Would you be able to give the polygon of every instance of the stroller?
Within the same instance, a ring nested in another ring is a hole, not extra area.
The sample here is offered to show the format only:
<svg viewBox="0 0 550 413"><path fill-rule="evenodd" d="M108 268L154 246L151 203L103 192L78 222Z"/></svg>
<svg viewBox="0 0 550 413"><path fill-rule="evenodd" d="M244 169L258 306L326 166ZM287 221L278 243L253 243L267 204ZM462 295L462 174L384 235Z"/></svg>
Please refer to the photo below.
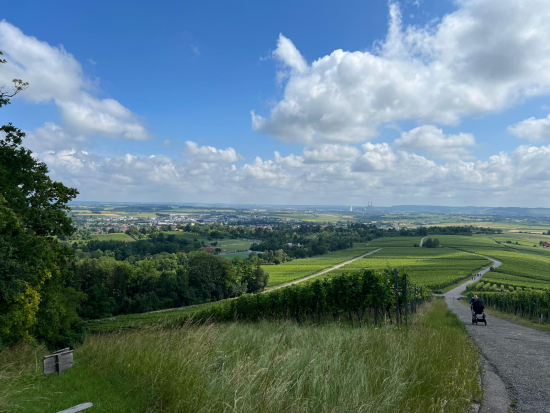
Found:
<svg viewBox="0 0 550 413"><path fill-rule="evenodd" d="M480 301L475 305L471 304L472 320L472 324L478 325L478 322L483 322L486 326L487 324L486 315L484 311L484 307L483 303Z"/></svg>

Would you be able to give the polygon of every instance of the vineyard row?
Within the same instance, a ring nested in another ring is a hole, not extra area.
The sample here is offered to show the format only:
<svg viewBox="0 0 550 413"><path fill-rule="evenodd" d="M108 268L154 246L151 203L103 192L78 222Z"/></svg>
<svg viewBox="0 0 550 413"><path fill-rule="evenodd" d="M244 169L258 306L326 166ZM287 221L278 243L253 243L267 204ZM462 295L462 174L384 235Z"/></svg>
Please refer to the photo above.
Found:
<svg viewBox="0 0 550 413"><path fill-rule="evenodd" d="M216 305L179 319L177 323L187 322L191 318L196 321L227 321L244 320L248 321L294 319L299 323L303 321L321 322L330 317L338 323L342 315L347 316L353 325L354 318L361 327L370 315L376 325L382 320L400 321L409 314L414 313L423 302L431 297L430 292L407 282L407 274L388 269L381 272L364 269L356 272L316 281L303 285L294 285L263 294L247 295Z"/></svg>

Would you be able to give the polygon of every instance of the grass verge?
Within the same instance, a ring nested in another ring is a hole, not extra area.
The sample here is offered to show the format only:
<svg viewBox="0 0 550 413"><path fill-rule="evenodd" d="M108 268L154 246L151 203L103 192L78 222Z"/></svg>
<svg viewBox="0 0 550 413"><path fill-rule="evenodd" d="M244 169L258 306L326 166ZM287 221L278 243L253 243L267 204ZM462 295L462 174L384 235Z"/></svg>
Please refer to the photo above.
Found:
<svg viewBox="0 0 550 413"><path fill-rule="evenodd" d="M295 323L242 323L201 325L188 325L175 329L158 327L94 336L75 351L75 367L58 375L41 375L41 357L47 352L41 347L22 346L0 352L0 410L12 412L55 412L86 401L94 403L94 412L192 412L203 411L278 412L301 412L314 411L331 412L368 411L385 412L465 412L472 400L481 400L481 391L478 384L479 366L477 355L463 325L447 308L444 302L437 300L424 306L420 313L411 318L408 328L349 328L334 324L302 326Z"/></svg>

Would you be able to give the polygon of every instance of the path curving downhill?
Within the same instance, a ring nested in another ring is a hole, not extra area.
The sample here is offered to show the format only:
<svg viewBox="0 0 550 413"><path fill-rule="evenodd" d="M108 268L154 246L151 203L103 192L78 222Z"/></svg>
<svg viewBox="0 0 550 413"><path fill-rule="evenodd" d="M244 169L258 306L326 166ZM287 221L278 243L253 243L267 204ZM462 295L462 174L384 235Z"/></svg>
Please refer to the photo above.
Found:
<svg viewBox="0 0 550 413"><path fill-rule="evenodd" d="M487 315L487 326L482 324L472 325L470 308L458 300L469 284L478 280L470 280L444 295L449 308L465 323L469 333L483 354L484 373L483 377L484 397L480 412L484 413L509 412L508 407L511 403L514 411L522 413L550 413L550 334L504 320L494 316ZM498 267L502 263L490 258L493 262L493 267ZM480 272L484 274L491 269L489 267Z"/></svg>

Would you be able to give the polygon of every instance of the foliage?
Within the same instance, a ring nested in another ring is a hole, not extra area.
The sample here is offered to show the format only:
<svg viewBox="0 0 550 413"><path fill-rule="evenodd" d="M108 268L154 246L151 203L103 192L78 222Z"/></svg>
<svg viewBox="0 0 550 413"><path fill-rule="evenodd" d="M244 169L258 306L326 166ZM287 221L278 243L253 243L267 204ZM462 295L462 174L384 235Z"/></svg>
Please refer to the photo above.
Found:
<svg viewBox="0 0 550 413"><path fill-rule="evenodd" d="M444 302L436 301L421 309L421 315L410 318L408 329L382 328L348 328L342 325L330 324L319 326L265 322L197 325L187 324L178 329L166 329L161 326L128 332L92 336L74 352L75 366L59 375L44 376L34 361L47 353L44 348L19 347L0 354L0 410L34 413L61 410L90 399L98 411L120 412L133 411L194 412L200 411L279 412L293 413L311 411L340 413L364 411L389 412L443 412L455 413L467 411L472 401L481 399L478 355L462 323L448 311Z"/></svg>
<svg viewBox="0 0 550 413"><path fill-rule="evenodd" d="M394 273L389 269L383 272L375 272L371 270L364 270L306 284L298 284L272 291L265 294L246 295L194 313L191 317L195 320L210 320L223 321L238 320L285 319L294 318L299 322L310 317L312 321L322 322L329 314L336 322L342 314L348 315L350 319L356 314L361 324L362 314L373 312L376 321L380 315L385 318L386 314L391 318L391 309L400 305L402 311L409 306L411 313L418 301L422 302L429 297L429 292L405 282L406 273L399 274L397 289L394 283ZM190 316L183 316L183 323ZM396 303L396 292L399 299Z"/></svg>
<svg viewBox="0 0 550 413"><path fill-rule="evenodd" d="M64 274L71 251L61 248L54 236L71 234L74 230L68 211L67 202L77 196L77 190L51 180L46 165L33 157L31 151L21 146L26 133L10 124L0 126L0 322L0 345L12 345L21 340L41 339L49 343L56 342L62 334L70 335L71 326L79 322L75 312L83 295L66 288ZM15 78L13 94L5 93L0 87L0 107L9 103L9 99L26 88L28 84ZM0 64L6 63L4 59L0 59Z"/></svg>
<svg viewBox="0 0 550 413"><path fill-rule="evenodd" d="M192 252L188 254L180 253L174 254L162 253L143 260L121 262L112 258L84 259L73 264L71 285L75 290L83 292L88 296L80 311L82 317L88 319L103 318L121 314L138 313L168 308L179 307L214 301L260 291L267 285L268 276L257 262L236 258L230 260L205 252Z"/></svg>
<svg viewBox="0 0 550 413"><path fill-rule="evenodd" d="M490 291L476 291L472 289L466 293L469 299L475 294L488 306L503 312L512 313L517 316L540 320L544 319L550 323L550 289L542 290L522 290L494 292L489 290L495 290L494 285L489 288L483 288ZM479 285L477 287L484 287Z"/></svg>
<svg viewBox="0 0 550 413"><path fill-rule="evenodd" d="M433 238L435 239L429 238L428 238L423 242L422 246L426 248L439 248L440 246L440 242L438 238Z"/></svg>

